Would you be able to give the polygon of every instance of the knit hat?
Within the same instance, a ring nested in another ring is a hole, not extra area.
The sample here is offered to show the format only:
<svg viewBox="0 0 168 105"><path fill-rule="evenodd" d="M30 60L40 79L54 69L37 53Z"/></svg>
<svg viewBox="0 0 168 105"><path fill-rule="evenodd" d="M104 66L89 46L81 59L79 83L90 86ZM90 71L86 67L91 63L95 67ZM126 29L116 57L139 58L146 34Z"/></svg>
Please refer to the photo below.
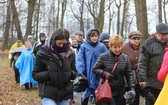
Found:
<svg viewBox="0 0 168 105"><path fill-rule="evenodd" d="M46 37L45 34L46 33L40 33L39 37Z"/></svg>
<svg viewBox="0 0 168 105"><path fill-rule="evenodd" d="M133 31L129 33L129 36L128 34L129 39L134 38L141 38L141 32L139 31Z"/></svg>

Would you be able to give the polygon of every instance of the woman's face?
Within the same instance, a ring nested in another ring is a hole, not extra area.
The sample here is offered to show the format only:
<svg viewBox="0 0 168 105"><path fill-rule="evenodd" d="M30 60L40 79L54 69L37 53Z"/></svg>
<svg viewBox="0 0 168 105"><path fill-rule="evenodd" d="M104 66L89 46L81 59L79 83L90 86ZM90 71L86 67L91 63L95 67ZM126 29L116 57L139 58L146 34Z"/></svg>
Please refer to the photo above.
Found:
<svg viewBox="0 0 168 105"><path fill-rule="evenodd" d="M60 47L62 47L68 43L67 39L63 39L61 40L55 40L55 44Z"/></svg>
<svg viewBox="0 0 168 105"><path fill-rule="evenodd" d="M117 45L113 45L109 47L110 49L115 55L119 55L121 53L122 49L122 44L115 44Z"/></svg>
<svg viewBox="0 0 168 105"><path fill-rule="evenodd" d="M131 38L130 41L132 44L137 46L140 45L140 38Z"/></svg>
<svg viewBox="0 0 168 105"><path fill-rule="evenodd" d="M90 35L90 40L95 43L98 41L98 32L96 31L92 31Z"/></svg>

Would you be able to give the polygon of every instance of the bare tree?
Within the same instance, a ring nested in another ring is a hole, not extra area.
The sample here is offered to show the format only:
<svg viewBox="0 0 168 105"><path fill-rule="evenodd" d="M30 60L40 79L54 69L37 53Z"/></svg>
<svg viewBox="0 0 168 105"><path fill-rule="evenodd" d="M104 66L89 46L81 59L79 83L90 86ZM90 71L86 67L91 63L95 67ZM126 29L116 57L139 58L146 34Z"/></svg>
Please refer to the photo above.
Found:
<svg viewBox="0 0 168 105"><path fill-rule="evenodd" d="M166 13L167 15L166 10L166 4L168 4L168 1L166 0L164 0L163 3L163 7L164 19L164 20L167 25L167 18Z"/></svg>
<svg viewBox="0 0 168 105"><path fill-rule="evenodd" d="M162 0L158 0L158 15L159 23L162 23Z"/></svg>
<svg viewBox="0 0 168 105"><path fill-rule="evenodd" d="M68 0L63 0L61 3L61 8L62 6L61 10L62 8L61 19L61 27L64 27L64 17L66 9L67 1Z"/></svg>
<svg viewBox="0 0 168 105"><path fill-rule="evenodd" d="M148 37L148 26L147 13L146 4L146 0L134 0L135 4L136 16L137 28L142 34L142 38L141 43L143 43Z"/></svg>
<svg viewBox="0 0 168 105"><path fill-rule="evenodd" d="M101 34L104 26L104 22L105 8L105 1L107 0L99 0L101 1L97 0L93 0L95 1L92 0L90 1L89 1L86 3L85 3L88 9L88 10L93 18L94 20L94 24L95 26L99 31ZM99 10L99 11L96 10L100 9Z"/></svg>
<svg viewBox="0 0 168 105"><path fill-rule="evenodd" d="M115 1L115 3L118 11L117 14L117 34L119 34L120 30L120 10L122 5L121 0L119 0L119 2L118 4L116 0Z"/></svg>
<svg viewBox="0 0 168 105"><path fill-rule="evenodd" d="M34 24L36 22L35 28L36 26L35 30L36 28L35 32L35 36L36 34L35 40L39 39L38 38L38 31L39 27L38 29L39 23L39 18L40 10L41 0L39 0L37 6L37 11L36 9L37 13L38 14L34 14L36 15L35 18Z"/></svg>
<svg viewBox="0 0 168 105"><path fill-rule="evenodd" d="M77 12L76 7L75 5L75 10L72 6L73 3L75 3L71 0L71 10L76 20L77 18L78 21L80 26L78 27L80 27L80 31L84 32L84 20L83 16L84 10L84 0L77 1L78 5L79 4L78 8L79 7L78 9L79 13L75 13L76 10Z"/></svg>
<svg viewBox="0 0 168 105"><path fill-rule="evenodd" d="M27 22L26 33L25 37L26 37L30 34L32 34L32 19L34 11L35 3L36 5L36 0L29 0L27 1L28 5L28 11Z"/></svg>
<svg viewBox="0 0 168 105"><path fill-rule="evenodd" d="M121 29L120 33L122 37L123 36L124 38L123 31L124 33L124 28L125 24L126 14L128 10L128 4L129 0L124 0L123 12L122 16Z"/></svg>
<svg viewBox="0 0 168 105"><path fill-rule="evenodd" d="M20 26L21 28L20 24L17 11L16 8L14 0L10 0L11 4L11 8L13 13L13 17L16 29L17 33L17 36L20 41L21 39L23 43L24 42L23 39L21 30Z"/></svg>
<svg viewBox="0 0 168 105"><path fill-rule="evenodd" d="M8 48L8 40L9 36L10 22L10 17L11 17L10 13L11 15L10 10L10 3L8 3L7 10L7 14L6 18L7 16L6 21L5 32L3 34L3 40L4 38L2 46L2 51L3 51Z"/></svg>

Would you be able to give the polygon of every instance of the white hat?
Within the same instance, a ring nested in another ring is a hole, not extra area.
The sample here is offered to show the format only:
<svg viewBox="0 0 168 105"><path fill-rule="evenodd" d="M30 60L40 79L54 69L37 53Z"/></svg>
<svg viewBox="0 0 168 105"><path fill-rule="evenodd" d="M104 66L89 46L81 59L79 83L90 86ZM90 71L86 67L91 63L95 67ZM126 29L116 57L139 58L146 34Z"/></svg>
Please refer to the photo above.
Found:
<svg viewBox="0 0 168 105"><path fill-rule="evenodd" d="M27 39L28 38L32 38L32 35L28 35Z"/></svg>

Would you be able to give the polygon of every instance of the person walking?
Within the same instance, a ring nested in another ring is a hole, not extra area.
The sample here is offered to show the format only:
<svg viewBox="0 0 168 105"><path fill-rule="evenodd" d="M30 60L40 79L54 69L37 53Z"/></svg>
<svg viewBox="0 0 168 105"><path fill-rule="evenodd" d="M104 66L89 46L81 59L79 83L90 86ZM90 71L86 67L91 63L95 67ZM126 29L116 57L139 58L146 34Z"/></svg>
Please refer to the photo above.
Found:
<svg viewBox="0 0 168 105"><path fill-rule="evenodd" d="M139 50L140 45L141 33L140 31L131 31L128 36L129 38L129 42L123 45L122 49L122 53L126 54L126 56L127 54L130 61L131 67L131 69L134 75L134 78L136 82L135 88L136 96L134 102L129 105L139 105L140 99L140 94L141 90L138 82L138 77L137 66L140 52L140 48ZM127 86L126 89L127 91Z"/></svg>
<svg viewBox="0 0 168 105"><path fill-rule="evenodd" d="M160 92L162 87L163 87L163 83L160 82L157 78L157 74L160 69L163 59L163 58L165 51L166 44L168 32L168 27L167 25L163 23L158 23L160 24L156 25L156 32L154 36L146 40L140 48L140 54L138 62L138 66L137 68L139 77L138 75L138 77L139 83L141 87L148 91L145 97L145 105L154 105L155 101L155 100L158 96Z"/></svg>
<svg viewBox="0 0 168 105"><path fill-rule="evenodd" d="M124 78L126 78L127 83L128 81L128 85L131 89L129 92L130 97L132 97L131 101L132 100L133 100L135 96L135 90L134 92L135 83L134 79L133 74L130 67L131 66L130 63L129 59L127 55L122 53L122 46L124 42L123 38L119 35L112 35L109 40L109 51L102 54L101 54L99 58L96 62L93 68L93 73L95 73L95 74L103 79L102 84L105 80L105 75L107 75L110 86L112 90L113 97L112 100L106 103L101 104L104 105L126 105L126 100L125 100L123 95L124 95L126 91L125 90L125 82ZM112 71L113 69L113 73Z"/></svg>
<svg viewBox="0 0 168 105"><path fill-rule="evenodd" d="M80 48L76 59L76 67L79 73L83 74L87 79L89 86L83 93L82 91L82 105L87 105L88 103L89 96L91 95L95 96L94 90L98 87L100 78L93 73L92 70L93 66L98 58L100 54L105 52L109 50L102 44L102 43L98 41L99 32L96 28L92 27L86 31L86 42L83 43Z"/></svg>
<svg viewBox="0 0 168 105"><path fill-rule="evenodd" d="M26 49L22 51L22 52L15 64L16 68L20 69L19 70L20 76L20 86L23 86L24 85L26 90L28 90L34 86L37 86L37 81L36 81L32 78L32 74L31 76L34 67L35 61L32 55L31 56L32 48L31 43L28 41L25 42Z"/></svg>
<svg viewBox="0 0 168 105"><path fill-rule="evenodd" d="M12 67L14 71L14 75L16 83L20 83L20 74L18 68L16 68L15 64L17 60L20 55L20 52L11 53L11 51L15 50L17 48L21 47L25 47L20 40L17 40L16 43L13 44L9 51L9 53L8 57L10 60L10 67Z"/></svg>
<svg viewBox="0 0 168 105"><path fill-rule="evenodd" d="M108 42L109 42L110 35L106 32L102 32L104 33L101 33L99 40L102 44L103 43L109 50Z"/></svg>
<svg viewBox="0 0 168 105"><path fill-rule="evenodd" d="M36 61L34 69L32 75L34 79L38 81L39 87L39 95L41 98L42 105L69 105L69 102L73 94L73 85L71 80L73 80L75 79L77 75L77 71L75 65L75 54L73 50L71 48L69 41L69 34L70 34L68 30L64 28L57 28L56 30L50 37L46 42L44 46L40 49L36 55Z"/></svg>
<svg viewBox="0 0 168 105"><path fill-rule="evenodd" d="M34 46L35 40L34 40L32 35L28 35L27 37L27 41L31 42L31 45Z"/></svg>
<svg viewBox="0 0 168 105"><path fill-rule="evenodd" d="M9 52L8 58L11 59L12 58L12 54L10 54L11 51L19 47L25 47L20 40L17 40L16 43L13 44L10 49Z"/></svg>
<svg viewBox="0 0 168 105"><path fill-rule="evenodd" d="M33 49L32 54L35 59L37 53L45 43L46 38L45 33L40 33L39 37L39 41L35 42L33 46Z"/></svg>
<svg viewBox="0 0 168 105"><path fill-rule="evenodd" d="M82 31L77 31L76 34L76 40L77 52L79 52L79 50L84 41L84 35Z"/></svg>

